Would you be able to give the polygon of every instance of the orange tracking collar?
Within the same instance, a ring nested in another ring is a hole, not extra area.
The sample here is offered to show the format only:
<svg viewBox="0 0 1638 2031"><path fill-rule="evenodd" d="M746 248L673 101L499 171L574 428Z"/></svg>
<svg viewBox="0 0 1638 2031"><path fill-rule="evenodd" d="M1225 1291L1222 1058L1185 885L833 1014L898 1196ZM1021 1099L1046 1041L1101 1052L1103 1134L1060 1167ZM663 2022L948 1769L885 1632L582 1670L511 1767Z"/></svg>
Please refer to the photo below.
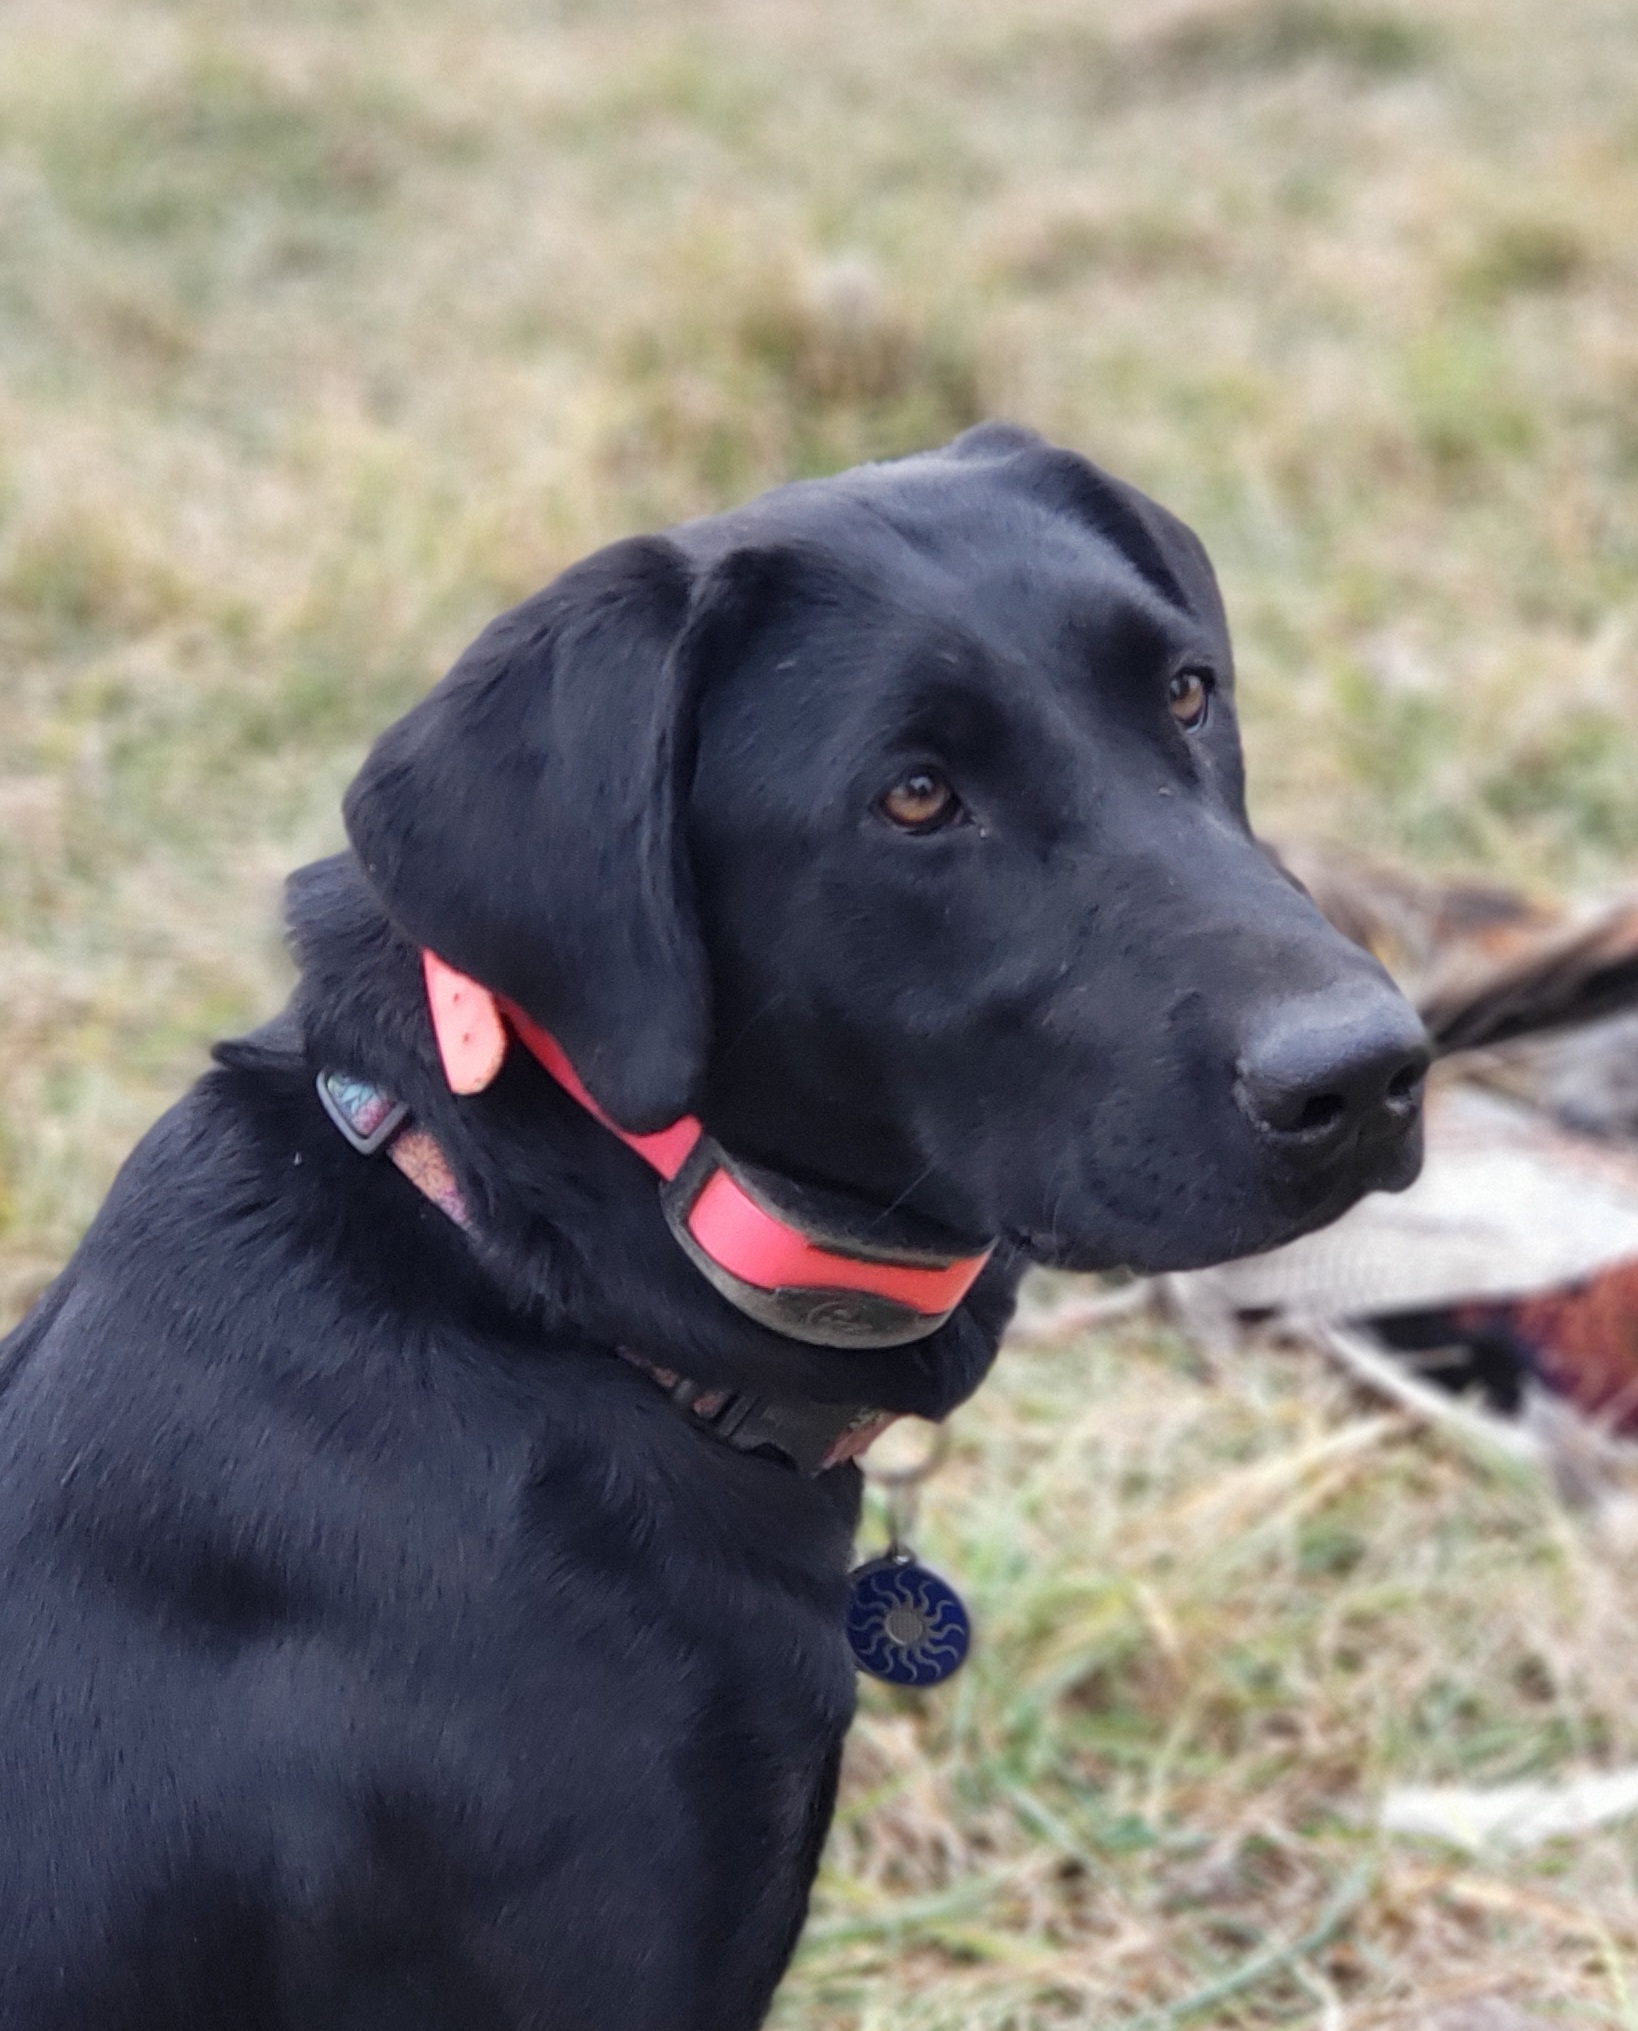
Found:
<svg viewBox="0 0 1638 2031"><path fill-rule="evenodd" d="M430 1011L448 1084L457 1095L481 1092L499 1072L512 1033L572 1098L658 1172L666 1218L680 1245L718 1291L757 1321L789 1337L825 1347L884 1348L920 1340L946 1322L978 1277L991 1253L952 1254L883 1215L860 1233L837 1201L728 1156L690 1115L646 1136L630 1133L609 1118L588 1093L558 1041L514 1004L502 1000L428 951L422 954Z"/></svg>

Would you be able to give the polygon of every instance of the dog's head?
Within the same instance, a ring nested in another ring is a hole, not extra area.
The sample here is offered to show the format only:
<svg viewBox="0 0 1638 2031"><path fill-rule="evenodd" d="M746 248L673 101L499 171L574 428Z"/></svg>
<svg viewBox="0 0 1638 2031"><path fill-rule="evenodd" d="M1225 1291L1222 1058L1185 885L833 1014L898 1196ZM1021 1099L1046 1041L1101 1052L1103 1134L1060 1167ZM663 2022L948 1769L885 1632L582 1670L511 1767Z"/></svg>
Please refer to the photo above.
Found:
<svg viewBox="0 0 1638 2031"><path fill-rule="evenodd" d="M1191 532L1136 492L1026 432L989 425L940 452L781 489L741 510L600 551L489 627L436 690L381 739L347 798L349 832L378 895L404 931L553 1031L599 1104L629 1130L651 1131L690 1111L735 1156L878 1207L899 1205L976 1244L1005 1235L1045 1262L1182 1268L1269 1246L1336 1216L1364 1191L1408 1184L1418 1165L1421 1025L1372 959L1342 939L1257 847L1246 824L1227 625L1208 560Z"/></svg>

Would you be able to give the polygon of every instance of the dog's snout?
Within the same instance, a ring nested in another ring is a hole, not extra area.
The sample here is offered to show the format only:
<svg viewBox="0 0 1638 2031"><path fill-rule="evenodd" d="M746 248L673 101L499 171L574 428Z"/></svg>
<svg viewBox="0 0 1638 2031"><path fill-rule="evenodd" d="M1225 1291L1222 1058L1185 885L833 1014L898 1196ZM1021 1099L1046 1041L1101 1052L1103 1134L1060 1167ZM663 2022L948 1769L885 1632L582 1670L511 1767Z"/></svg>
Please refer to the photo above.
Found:
<svg viewBox="0 0 1638 2031"><path fill-rule="evenodd" d="M1244 1045L1237 1071L1236 1098L1255 1126L1291 1147L1325 1152L1357 1136L1371 1140L1410 1128L1416 1120L1430 1054L1425 1032L1411 1007L1392 988L1350 984L1346 993L1337 990L1287 1003Z"/></svg>

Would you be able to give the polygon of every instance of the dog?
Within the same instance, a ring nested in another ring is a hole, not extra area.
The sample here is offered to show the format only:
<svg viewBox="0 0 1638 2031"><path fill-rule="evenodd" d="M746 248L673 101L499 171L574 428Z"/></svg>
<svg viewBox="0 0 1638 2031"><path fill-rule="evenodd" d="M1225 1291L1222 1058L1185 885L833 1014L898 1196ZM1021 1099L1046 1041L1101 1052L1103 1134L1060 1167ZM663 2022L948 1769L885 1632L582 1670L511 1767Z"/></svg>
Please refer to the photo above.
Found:
<svg viewBox="0 0 1638 2031"><path fill-rule="evenodd" d="M372 751L345 798L350 850L291 878L288 915L300 979L282 1016L236 1042L136 1147L67 1268L5 1345L0 1413L0 2028L21 2031L743 2031L760 2024L802 1926L855 1696L843 1618L863 1442L893 1413L943 1419L985 1376L1026 1264L1181 1269L1278 1244L1415 1175L1425 1040L1407 1003L1260 852L1246 825L1225 613L1200 542L1142 494L1024 430L990 424L938 451L781 488L742 509L604 548L496 621Z"/></svg>

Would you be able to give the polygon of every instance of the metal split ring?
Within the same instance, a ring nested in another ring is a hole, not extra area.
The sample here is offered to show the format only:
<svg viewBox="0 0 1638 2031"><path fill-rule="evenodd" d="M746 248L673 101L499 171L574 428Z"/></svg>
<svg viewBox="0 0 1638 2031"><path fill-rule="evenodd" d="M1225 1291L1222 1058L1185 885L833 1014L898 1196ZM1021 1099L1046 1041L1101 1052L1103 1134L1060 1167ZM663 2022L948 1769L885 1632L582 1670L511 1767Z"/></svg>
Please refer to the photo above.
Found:
<svg viewBox="0 0 1638 2031"><path fill-rule="evenodd" d="M901 1468L886 1468L873 1465L867 1456L862 1464L866 1479L883 1491L890 1542L885 1557L898 1563L906 1563L913 1557L907 1540L915 1524L921 1485L945 1464L950 1449L949 1428L941 1424L936 1426L932 1443L923 1459Z"/></svg>
<svg viewBox="0 0 1638 2031"><path fill-rule="evenodd" d="M866 1480L886 1490L902 1490L917 1486L929 1478L947 1462L950 1449L950 1436L947 1424L939 1424L934 1427L933 1440L924 1458L906 1467L888 1468L878 1466L867 1454L861 1463Z"/></svg>

